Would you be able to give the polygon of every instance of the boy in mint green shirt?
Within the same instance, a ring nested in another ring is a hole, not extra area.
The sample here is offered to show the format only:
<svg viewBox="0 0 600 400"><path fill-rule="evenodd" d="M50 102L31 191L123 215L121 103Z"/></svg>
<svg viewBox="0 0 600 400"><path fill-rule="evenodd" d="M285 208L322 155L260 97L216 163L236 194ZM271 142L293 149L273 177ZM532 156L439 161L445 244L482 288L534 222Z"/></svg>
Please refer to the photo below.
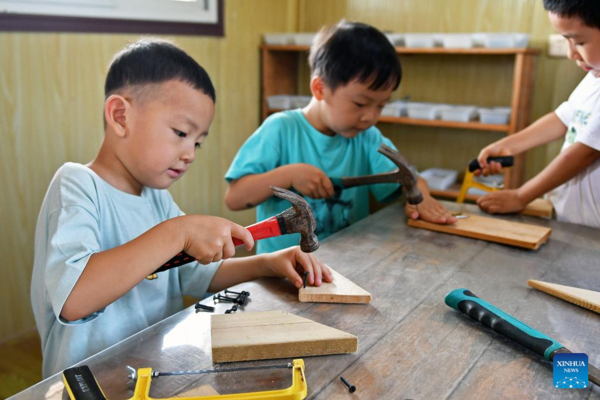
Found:
<svg viewBox="0 0 600 400"><path fill-rule="evenodd" d="M312 74L310 87L313 97L309 105L303 109L282 112L270 116L240 149L225 177L230 184L225 199L227 206L234 211L257 206L257 219L262 220L286 209L289 205L272 196L268 185L294 189L306 198L314 212L317 225L316 234L322 239L366 217L369 211L369 192L382 203L400 194L399 185L385 184L357 187L335 193L330 177L355 176L387 172L396 168L392 162L377 152L380 144L393 145L375 126L382 109L401 82L401 67L394 48L383 34L371 26L343 21L335 27L322 30L315 39L309 58ZM425 199L419 206L406 205L406 214L413 219L419 218L440 224L453 223L457 220L441 204L431 197L426 182L419 177L418 186ZM287 235L258 242L257 253L271 252L298 244L299 235Z"/></svg>

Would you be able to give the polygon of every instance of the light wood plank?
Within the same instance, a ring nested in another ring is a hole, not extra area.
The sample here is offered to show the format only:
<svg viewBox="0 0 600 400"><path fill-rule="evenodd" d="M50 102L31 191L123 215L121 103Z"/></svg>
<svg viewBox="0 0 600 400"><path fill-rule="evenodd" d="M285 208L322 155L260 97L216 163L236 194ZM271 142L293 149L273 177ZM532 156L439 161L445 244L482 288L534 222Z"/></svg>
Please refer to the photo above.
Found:
<svg viewBox="0 0 600 400"><path fill-rule="evenodd" d="M308 286L299 290L299 301L304 302L329 303L361 303L366 304L370 302L372 297L370 293L328 266L332 274L334 279L332 283L323 282L321 286Z"/></svg>
<svg viewBox="0 0 600 400"><path fill-rule="evenodd" d="M539 198L529 203L526 207L520 214L524 215L549 218L552 217L553 211L553 204L549 201L545 199Z"/></svg>
<svg viewBox="0 0 600 400"><path fill-rule="evenodd" d="M531 249L538 249L542 244L546 242L551 233L551 229L549 228L492 218L473 215L469 215L468 218L460 219L453 225L441 225L418 220L409 219L408 224L409 226L478 239L520 247Z"/></svg>
<svg viewBox="0 0 600 400"><path fill-rule="evenodd" d="M352 353L357 351L358 345L358 340L356 336L280 310L263 312L213 315L211 321L212 355L214 363L269 359L286 358L294 358L308 356Z"/></svg>
<svg viewBox="0 0 600 400"><path fill-rule="evenodd" d="M600 314L600 292L588 290L551 283L535 280L528 280L528 285L532 287L569 302Z"/></svg>

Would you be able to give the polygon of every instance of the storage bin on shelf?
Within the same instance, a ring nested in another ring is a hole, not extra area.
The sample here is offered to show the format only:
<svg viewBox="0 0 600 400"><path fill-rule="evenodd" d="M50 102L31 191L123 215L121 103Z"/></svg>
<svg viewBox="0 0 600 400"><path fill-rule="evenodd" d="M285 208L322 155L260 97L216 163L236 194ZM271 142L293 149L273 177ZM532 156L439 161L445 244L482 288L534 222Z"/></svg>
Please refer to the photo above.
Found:
<svg viewBox="0 0 600 400"><path fill-rule="evenodd" d="M289 45L294 43L293 34L289 33L268 33L264 35L264 43L272 45Z"/></svg>
<svg viewBox="0 0 600 400"><path fill-rule="evenodd" d="M408 33L404 35L404 39L406 47L415 48L434 48L436 43L435 39L434 34L418 34Z"/></svg>
<svg viewBox="0 0 600 400"><path fill-rule="evenodd" d="M404 38L404 34L394 33L385 33L385 35L393 46L404 46L405 44Z"/></svg>
<svg viewBox="0 0 600 400"><path fill-rule="evenodd" d="M297 96L291 96L290 103L290 108L294 109L297 108L302 108L308 105L313 97L309 96L295 95Z"/></svg>
<svg viewBox="0 0 600 400"><path fill-rule="evenodd" d="M440 104L430 103L413 102L409 102L407 106L407 113L409 118L417 119L434 120L439 119L441 115L441 111L445 106Z"/></svg>
<svg viewBox="0 0 600 400"><path fill-rule="evenodd" d="M287 95L283 94L285 95L276 95L268 96L267 99L267 103L269 108L272 109L287 109L291 108L291 100L293 96L291 95Z"/></svg>
<svg viewBox="0 0 600 400"><path fill-rule="evenodd" d="M526 48L529 43L530 35L522 33L475 33L473 37L475 45L487 48Z"/></svg>
<svg viewBox="0 0 600 400"><path fill-rule="evenodd" d="M472 48L474 44L473 43L473 38L472 34L463 34L457 33L459 34L444 34L440 35L443 48Z"/></svg>
<svg viewBox="0 0 600 400"><path fill-rule="evenodd" d="M305 45L309 46L312 45L312 42L316 34L317 33L295 33L291 35L292 37L292 42L297 45Z"/></svg>
<svg viewBox="0 0 600 400"><path fill-rule="evenodd" d="M493 108L478 108L477 113L478 111L480 122L486 124L501 124L505 125L509 122L511 111L511 107L497 107Z"/></svg>
<svg viewBox="0 0 600 400"><path fill-rule="evenodd" d="M458 171L449 169L435 168L430 168L423 171L419 174L422 178L426 180L430 188L434 190L446 190L452 186L456 181L458 175Z"/></svg>
<svg viewBox="0 0 600 400"><path fill-rule="evenodd" d="M441 115L441 119L445 121L464 122L468 122L475 118L477 114L477 110L475 106L447 106L440 109Z"/></svg>
<svg viewBox="0 0 600 400"><path fill-rule="evenodd" d="M384 107L382 111L381 116L402 117L407 115L407 102L399 100L399 101L390 102Z"/></svg>

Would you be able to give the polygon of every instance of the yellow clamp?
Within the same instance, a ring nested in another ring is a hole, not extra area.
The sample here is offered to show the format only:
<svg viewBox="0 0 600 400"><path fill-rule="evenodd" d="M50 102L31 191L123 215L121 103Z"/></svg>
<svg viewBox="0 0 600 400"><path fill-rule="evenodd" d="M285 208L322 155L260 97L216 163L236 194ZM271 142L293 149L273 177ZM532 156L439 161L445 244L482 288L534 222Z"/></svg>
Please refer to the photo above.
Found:
<svg viewBox="0 0 600 400"><path fill-rule="evenodd" d="M467 167L465 173L465 177L459 194L456 201L458 203L464 203L466 197L467 191L471 188L476 188L488 192L492 192L501 190L503 188L497 187L491 187L479 182L474 179L474 173L469 171L469 167Z"/></svg>

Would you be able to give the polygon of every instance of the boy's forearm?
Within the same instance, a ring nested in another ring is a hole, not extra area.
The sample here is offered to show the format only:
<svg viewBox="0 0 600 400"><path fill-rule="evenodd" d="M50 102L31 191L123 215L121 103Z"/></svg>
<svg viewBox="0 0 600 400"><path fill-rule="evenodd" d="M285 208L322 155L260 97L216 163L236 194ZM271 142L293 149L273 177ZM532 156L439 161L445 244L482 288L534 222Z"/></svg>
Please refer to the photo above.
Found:
<svg viewBox="0 0 600 400"><path fill-rule="evenodd" d="M270 276L271 272L268 266L268 255L263 254L254 256L238 258L232 258L224 261L218 269L208 289L209 292L217 292L238 284L260 278L266 276Z"/></svg>
<svg viewBox="0 0 600 400"><path fill-rule="evenodd" d="M228 208L233 211L237 211L251 208L256 206L273 196L270 186L275 186L287 189L291 188L291 178L287 166L283 166L265 173L248 175L232 182L228 188L225 197L225 202Z"/></svg>
<svg viewBox="0 0 600 400"><path fill-rule="evenodd" d="M600 152L581 143L575 143L567 149L559 154L545 169L517 190L524 204L527 204L539 197L570 180L576 176L600 158Z"/></svg>
<svg viewBox="0 0 600 400"><path fill-rule="evenodd" d="M512 155L516 155L533 148L559 139L564 137L567 128L558 117L555 112L551 112L536 121L526 128L499 141L505 147L509 149Z"/></svg>
<svg viewBox="0 0 600 400"><path fill-rule="evenodd" d="M61 313L64 318L72 321L80 319L107 306L121 297L172 257L183 249L184 243L184 237L181 227L181 216L164 222L156 226L132 241L109 250L93 254L90 258L85 268L66 301Z"/></svg>

